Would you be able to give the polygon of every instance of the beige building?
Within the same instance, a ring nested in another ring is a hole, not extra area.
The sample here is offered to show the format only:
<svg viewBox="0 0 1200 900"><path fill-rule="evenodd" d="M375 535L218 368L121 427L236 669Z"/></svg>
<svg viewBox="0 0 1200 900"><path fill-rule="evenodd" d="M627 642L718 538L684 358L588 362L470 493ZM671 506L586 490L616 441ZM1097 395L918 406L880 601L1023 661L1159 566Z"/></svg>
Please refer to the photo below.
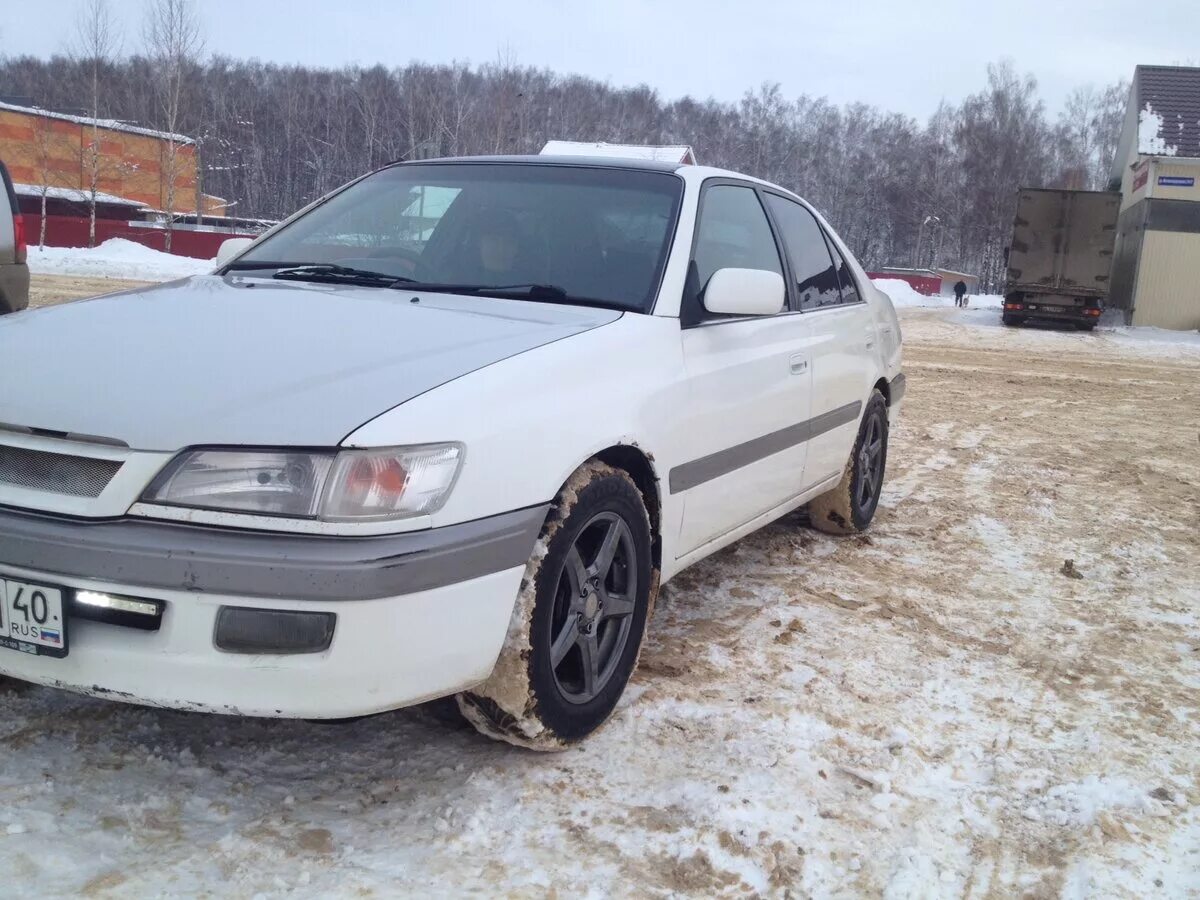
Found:
<svg viewBox="0 0 1200 900"><path fill-rule="evenodd" d="M1135 72L1126 115L1112 173L1112 189L1121 191L1122 197L1110 287L1109 307L1124 311L1129 324L1187 330L1200 329L1200 67L1138 66Z"/></svg>

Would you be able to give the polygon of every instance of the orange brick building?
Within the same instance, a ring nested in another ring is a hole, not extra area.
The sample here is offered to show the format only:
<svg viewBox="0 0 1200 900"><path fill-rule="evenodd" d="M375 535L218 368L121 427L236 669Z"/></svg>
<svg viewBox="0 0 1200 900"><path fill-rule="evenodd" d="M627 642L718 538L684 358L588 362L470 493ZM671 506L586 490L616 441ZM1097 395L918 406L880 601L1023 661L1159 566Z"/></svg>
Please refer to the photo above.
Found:
<svg viewBox="0 0 1200 900"><path fill-rule="evenodd" d="M143 204L154 210L166 210L170 143L175 145L175 193L172 213L195 214L199 203L204 214L221 216L225 211L225 200L205 194L198 195L196 143L186 136L167 134L111 120L97 120L95 129L99 143L98 191ZM0 157L6 164L14 183L42 186L44 180L49 187L90 190L90 156L94 122L89 118L0 103Z"/></svg>

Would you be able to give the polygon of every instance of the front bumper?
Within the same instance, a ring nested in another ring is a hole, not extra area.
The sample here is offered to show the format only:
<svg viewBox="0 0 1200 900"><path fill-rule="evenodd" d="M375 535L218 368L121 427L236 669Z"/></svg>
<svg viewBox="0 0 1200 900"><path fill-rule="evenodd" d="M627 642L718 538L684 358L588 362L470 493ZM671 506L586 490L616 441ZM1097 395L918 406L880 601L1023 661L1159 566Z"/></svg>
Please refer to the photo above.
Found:
<svg viewBox="0 0 1200 900"><path fill-rule="evenodd" d="M128 519L94 523L0 509L0 575L30 582L156 600L166 605L157 631L142 631L76 617L69 622L69 656L59 659L0 649L0 675L133 703L229 714L303 718L342 718L393 709L463 689L488 677L503 643L524 568L546 514L544 506L459 525L405 534L361 538L268 534ZM213 645L217 612L224 606L331 612L338 617L329 649L302 655L250 655L221 652Z"/></svg>

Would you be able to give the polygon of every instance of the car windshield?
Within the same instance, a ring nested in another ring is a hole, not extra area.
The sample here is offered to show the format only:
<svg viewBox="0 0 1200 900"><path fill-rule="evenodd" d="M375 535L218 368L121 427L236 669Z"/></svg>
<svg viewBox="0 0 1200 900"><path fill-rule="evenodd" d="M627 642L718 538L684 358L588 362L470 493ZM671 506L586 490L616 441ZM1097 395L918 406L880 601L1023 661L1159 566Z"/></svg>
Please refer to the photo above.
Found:
<svg viewBox="0 0 1200 900"><path fill-rule="evenodd" d="M432 285L473 285L486 297L486 286L545 285L562 290L528 292L528 299L570 302L571 298L649 312L665 263L682 193L682 180L669 173L613 168L528 164L445 163L404 165L383 170L359 181L257 245L235 263L236 270L277 270L309 265L336 266ZM331 277L328 268L313 277Z"/></svg>

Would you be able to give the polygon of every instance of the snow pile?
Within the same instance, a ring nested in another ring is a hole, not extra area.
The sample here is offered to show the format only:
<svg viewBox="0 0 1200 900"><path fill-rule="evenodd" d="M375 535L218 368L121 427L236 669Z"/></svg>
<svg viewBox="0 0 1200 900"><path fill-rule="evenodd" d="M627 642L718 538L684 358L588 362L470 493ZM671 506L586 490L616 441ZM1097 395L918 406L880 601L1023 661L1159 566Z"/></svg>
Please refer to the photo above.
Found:
<svg viewBox="0 0 1200 900"><path fill-rule="evenodd" d="M954 308L954 296L930 296L919 293L907 282L899 279L882 279L873 279L874 285L888 295L896 308L926 307L931 308ZM998 309L1002 308L1003 298L998 295L972 295L968 294L968 306L975 308Z"/></svg>
<svg viewBox="0 0 1200 900"><path fill-rule="evenodd" d="M1145 789L1126 778L1089 775L1080 782L1053 786L1024 811L1024 818L1038 822L1042 821L1061 826L1087 826L1093 824L1101 813L1120 810L1154 814L1162 810L1161 804L1149 796Z"/></svg>
<svg viewBox="0 0 1200 900"><path fill-rule="evenodd" d="M28 262L31 272L41 274L151 281L163 281L211 272L215 265L215 260L202 260L165 253L125 239L112 238L93 248L29 247Z"/></svg>

